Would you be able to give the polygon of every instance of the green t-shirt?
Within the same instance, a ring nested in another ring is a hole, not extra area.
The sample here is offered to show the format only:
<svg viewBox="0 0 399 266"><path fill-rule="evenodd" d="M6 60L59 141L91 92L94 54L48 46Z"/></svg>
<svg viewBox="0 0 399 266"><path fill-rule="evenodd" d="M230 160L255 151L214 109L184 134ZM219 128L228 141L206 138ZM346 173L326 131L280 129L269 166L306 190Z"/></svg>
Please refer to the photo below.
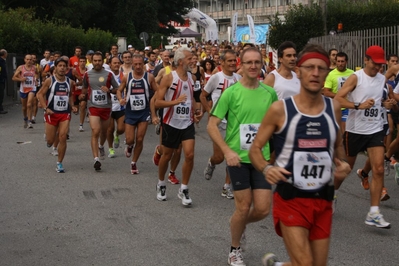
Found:
<svg viewBox="0 0 399 266"><path fill-rule="evenodd" d="M278 100L277 95L273 88L264 84L260 83L258 88L254 89L248 89L242 86L241 82L237 82L224 91L216 104L211 111L211 115L215 116L221 119L225 117L227 118L227 125L225 141L229 147L239 155L243 163L251 163L248 155L250 146L256 135L259 127L267 111L273 102ZM263 150L263 155L266 160L270 160L270 155L269 144L267 143Z"/></svg>
<svg viewBox="0 0 399 266"><path fill-rule="evenodd" d="M324 87L333 90L331 91L335 94L340 90L344 83L351 74L355 72L354 71L350 69L347 69L343 72L338 71L337 68L336 68L329 73L326 79Z"/></svg>

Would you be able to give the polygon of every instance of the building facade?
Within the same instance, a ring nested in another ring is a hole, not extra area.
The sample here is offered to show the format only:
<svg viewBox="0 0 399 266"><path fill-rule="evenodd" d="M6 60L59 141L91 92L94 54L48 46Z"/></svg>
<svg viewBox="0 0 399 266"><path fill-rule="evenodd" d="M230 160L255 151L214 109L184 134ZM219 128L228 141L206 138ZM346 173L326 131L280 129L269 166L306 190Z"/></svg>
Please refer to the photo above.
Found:
<svg viewBox="0 0 399 266"><path fill-rule="evenodd" d="M219 40L228 40L228 28L231 27L231 20L234 13L238 12L238 25L248 25L246 15L251 15L255 24L266 24L269 22L267 16L273 15L277 12L282 15L286 13L290 5L295 4L301 4L306 5L315 2L312 0L196 0L196 8L213 18L217 23L219 31ZM204 32L204 29L200 29L200 32Z"/></svg>

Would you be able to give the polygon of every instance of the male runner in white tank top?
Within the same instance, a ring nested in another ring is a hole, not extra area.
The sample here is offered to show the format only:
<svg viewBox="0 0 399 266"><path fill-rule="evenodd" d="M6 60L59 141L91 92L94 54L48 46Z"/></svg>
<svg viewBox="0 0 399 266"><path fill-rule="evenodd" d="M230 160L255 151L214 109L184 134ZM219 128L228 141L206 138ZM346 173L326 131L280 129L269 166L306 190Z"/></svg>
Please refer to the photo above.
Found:
<svg viewBox="0 0 399 266"><path fill-rule="evenodd" d="M344 134L344 145L349 165L353 168L358 153L367 150L369 157L373 173L373 181L369 186L368 181L368 176L362 172L360 176L362 181L362 186L366 189L370 186L370 210L367 215L365 223L380 228L390 228L390 223L386 222L381 214L379 209L381 192L383 187L384 169L384 141L383 120L381 117L381 103L385 82L385 76L379 73L382 65L386 63L385 58L385 51L379 46L375 45L370 47L366 50L365 59L365 67L351 75L346 81L341 89L336 94L335 99L338 100L343 108L348 108L349 112L346 124L346 130Z"/></svg>
<svg viewBox="0 0 399 266"><path fill-rule="evenodd" d="M273 70L272 72L268 74L263 82L265 84L272 87L276 92L279 100L298 94L300 90L300 83L294 70L296 65L296 61L297 57L295 44L289 41L286 41L281 44L278 49L278 59L280 66L277 70Z"/></svg>

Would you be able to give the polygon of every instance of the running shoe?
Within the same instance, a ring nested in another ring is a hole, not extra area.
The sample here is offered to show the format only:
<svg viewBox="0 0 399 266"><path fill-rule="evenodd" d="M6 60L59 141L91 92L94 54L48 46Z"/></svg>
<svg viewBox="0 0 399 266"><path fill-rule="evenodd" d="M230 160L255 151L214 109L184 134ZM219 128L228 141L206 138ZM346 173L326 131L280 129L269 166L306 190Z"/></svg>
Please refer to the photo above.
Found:
<svg viewBox="0 0 399 266"><path fill-rule="evenodd" d="M176 173L169 173L168 179L168 183L169 182L174 185L176 184L180 184L180 182L177 178L175 174Z"/></svg>
<svg viewBox="0 0 399 266"><path fill-rule="evenodd" d="M133 154L132 153L133 146L126 146L125 149L125 155L127 158L131 158L129 157Z"/></svg>
<svg viewBox="0 0 399 266"><path fill-rule="evenodd" d="M397 163L394 165L395 173L395 177L394 177L397 184L399 185L399 163Z"/></svg>
<svg viewBox="0 0 399 266"><path fill-rule="evenodd" d="M242 252L240 248L239 248L230 252L228 258L228 264L231 266L246 266L246 265L243 260L243 257Z"/></svg>
<svg viewBox="0 0 399 266"><path fill-rule="evenodd" d="M384 220L383 215L378 212L376 213L368 213L365 222L365 224L378 227L379 228L383 228L388 229L391 227L389 223Z"/></svg>
<svg viewBox="0 0 399 266"><path fill-rule="evenodd" d="M100 171L101 169L101 165L100 161L95 161L94 165L94 169L97 171Z"/></svg>
<svg viewBox="0 0 399 266"><path fill-rule="evenodd" d="M166 186L161 186L157 185L156 187L157 195L157 200L162 201L166 201L167 198L166 193Z"/></svg>
<svg viewBox="0 0 399 266"><path fill-rule="evenodd" d="M390 159L390 165L393 170L394 166L397 162L395 158L394 157L393 155Z"/></svg>
<svg viewBox="0 0 399 266"><path fill-rule="evenodd" d="M137 168L136 163L131 163L131 173L132 175L137 174L139 174L139 172Z"/></svg>
<svg viewBox="0 0 399 266"><path fill-rule="evenodd" d="M386 188L384 186L381 193L381 196L380 201L386 201L391 198L389 197L391 196L389 196Z"/></svg>
<svg viewBox="0 0 399 266"><path fill-rule="evenodd" d="M153 159L153 163L157 166L159 165L160 157L161 159L161 154L159 152L160 145L157 145L154 152Z"/></svg>
<svg viewBox="0 0 399 266"><path fill-rule="evenodd" d="M34 124L36 124L35 117L32 117L31 123Z"/></svg>
<svg viewBox="0 0 399 266"><path fill-rule="evenodd" d="M52 154L54 156L58 156L58 152L57 148L54 148L53 146L52 152L49 154Z"/></svg>
<svg viewBox="0 0 399 266"><path fill-rule="evenodd" d="M115 158L115 152L113 148L109 148L109 152L108 157L111 158Z"/></svg>
<svg viewBox="0 0 399 266"><path fill-rule="evenodd" d="M105 148L103 147L99 147L99 156L100 154L99 158L102 160L106 159L105 158Z"/></svg>
<svg viewBox="0 0 399 266"><path fill-rule="evenodd" d="M28 122L28 127L26 128L30 129L33 129L33 125L31 121Z"/></svg>
<svg viewBox="0 0 399 266"><path fill-rule="evenodd" d="M362 169L358 169L356 172L358 176L361 180L361 184L362 186L365 190L369 190L368 174L365 178L362 174L363 169L362 171Z"/></svg>
<svg viewBox="0 0 399 266"><path fill-rule="evenodd" d="M114 148L119 148L119 144L120 142L119 137L116 133L115 131L113 143L115 144L113 144Z"/></svg>
<svg viewBox="0 0 399 266"><path fill-rule="evenodd" d="M279 261L276 256L276 255L272 253L268 253L264 255L262 259L262 265L265 266L274 266L275 261L276 262L280 262Z"/></svg>
<svg viewBox="0 0 399 266"><path fill-rule="evenodd" d="M58 173L64 173L65 171L63 167L62 163L58 163L57 161L57 165L56 170Z"/></svg>
<svg viewBox="0 0 399 266"><path fill-rule="evenodd" d="M79 132L84 132L84 130L83 125L80 125L79 128Z"/></svg>
<svg viewBox="0 0 399 266"><path fill-rule="evenodd" d="M182 200L182 204L186 206L191 205L192 203L192 201L189 195L189 190L187 189L182 189L184 190L179 189L178 196L178 198Z"/></svg>
<svg viewBox="0 0 399 266"><path fill-rule="evenodd" d="M212 165L210 161L210 159L209 159L206 167L204 171L204 176L206 180L210 180L212 177L213 173L215 169L215 166Z"/></svg>
<svg viewBox="0 0 399 266"><path fill-rule="evenodd" d="M223 187L222 190L221 196L222 196L228 199L234 199L234 195L230 187L226 188Z"/></svg>
<svg viewBox="0 0 399 266"><path fill-rule="evenodd" d="M384 159L384 172L387 177L390 173L390 168L391 170L390 165L391 161L389 160Z"/></svg>
<svg viewBox="0 0 399 266"><path fill-rule="evenodd" d="M28 128L28 120L26 119L24 119L24 123L23 127L26 128Z"/></svg>
<svg viewBox="0 0 399 266"><path fill-rule="evenodd" d="M71 139L70 138L69 134L65 135L67 136L67 140Z"/></svg>

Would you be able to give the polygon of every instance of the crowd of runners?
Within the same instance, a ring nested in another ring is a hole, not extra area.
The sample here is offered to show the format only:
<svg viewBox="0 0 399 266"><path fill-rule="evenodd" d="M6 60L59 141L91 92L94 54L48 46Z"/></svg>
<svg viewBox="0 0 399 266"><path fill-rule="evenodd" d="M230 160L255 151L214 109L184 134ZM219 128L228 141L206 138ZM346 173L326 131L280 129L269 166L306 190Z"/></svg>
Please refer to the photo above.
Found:
<svg viewBox="0 0 399 266"><path fill-rule="evenodd" d="M89 50L83 56L83 47L76 46L74 55L70 58L59 52L44 51L43 59L38 63L36 54L25 54L24 64L18 67L11 79L19 84L23 116L23 127L30 131L44 111L45 140L53 155L57 157L56 170L59 174L65 172L63 165L70 130L84 131L84 121L88 119L91 131L91 144L94 171L100 171L105 157L115 158L115 148L125 144L125 156L131 158L130 171L134 176L140 173L137 166L143 147L148 124L153 123L160 138L152 159L159 171L155 197L160 201L167 200L166 181L181 185L177 195L186 207L192 204L188 186L194 164L195 148L195 125L202 119L207 120L207 129L212 141L212 151L204 164L204 179L210 180L217 165L226 162L226 174L221 193L223 197L235 200L235 210L230 220L231 246L228 256L228 265L243 266L247 225L264 219L272 208L276 233L282 236L291 262L279 262L274 254L268 252L263 259L264 265L327 265L332 218L337 202L338 190L346 177L354 170L361 181L362 188L370 191L370 208L366 216L365 224L381 228L391 228L380 212L379 203L390 198L384 183L384 175L389 175L391 167L395 169L395 180L399 185L399 165L394 158L399 146L399 135L394 133L399 124L399 85L398 55L386 55L382 47L376 45L368 47L364 59L364 67L356 72L347 68L348 56L345 52L332 49L327 52L318 45L308 44L300 53L293 42L286 41L278 49L277 69L267 54L265 47L248 43L241 45L192 43L192 47L176 47L170 51L146 47L142 52L129 45L128 50L119 54L117 45L112 46L108 54ZM369 158L362 169L353 169L358 153L366 154ZM71 113L79 114L79 128L70 128ZM175 174L183 151L181 181ZM273 194L271 185L277 185Z"/></svg>

